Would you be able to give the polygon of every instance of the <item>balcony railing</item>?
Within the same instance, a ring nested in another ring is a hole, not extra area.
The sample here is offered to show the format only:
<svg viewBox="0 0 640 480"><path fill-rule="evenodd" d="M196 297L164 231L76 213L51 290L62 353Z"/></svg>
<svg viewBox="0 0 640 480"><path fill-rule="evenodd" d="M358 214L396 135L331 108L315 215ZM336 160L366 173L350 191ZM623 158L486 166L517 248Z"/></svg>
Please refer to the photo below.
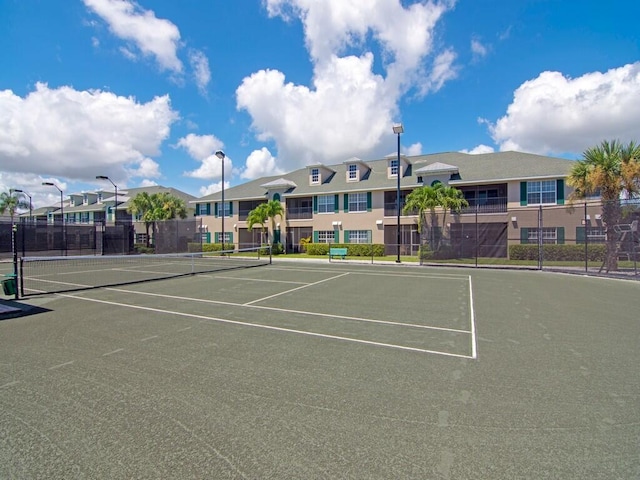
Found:
<svg viewBox="0 0 640 480"><path fill-rule="evenodd" d="M478 199L467 199L469 206L462 209L461 214L472 214L476 213L476 207L478 213L503 213L507 212L507 197L492 197L494 198Z"/></svg>
<svg viewBox="0 0 640 480"><path fill-rule="evenodd" d="M287 207L286 211L286 215L287 219L291 220L302 219L309 219L313 218L313 207Z"/></svg>

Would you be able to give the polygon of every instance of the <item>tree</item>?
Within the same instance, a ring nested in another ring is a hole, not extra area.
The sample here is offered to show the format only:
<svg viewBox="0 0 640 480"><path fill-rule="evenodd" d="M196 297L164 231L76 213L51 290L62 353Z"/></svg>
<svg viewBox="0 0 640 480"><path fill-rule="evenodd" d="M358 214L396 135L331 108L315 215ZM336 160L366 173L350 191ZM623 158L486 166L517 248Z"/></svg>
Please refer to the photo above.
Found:
<svg viewBox="0 0 640 480"><path fill-rule="evenodd" d="M617 246L617 233L614 228L619 224L622 218L621 197L634 198L640 193L640 146L633 141L625 145L617 140L605 141L584 151L583 158L576 163L569 174L568 184L575 188L568 200L572 201L599 194L603 202L602 213L602 221L605 227L606 239L606 267L607 271L618 269Z"/></svg>
<svg viewBox="0 0 640 480"><path fill-rule="evenodd" d="M273 232L275 232L275 218L279 216L281 219L284 214L284 208L279 200L269 200L271 201L259 205L249 212L247 219L247 229L252 230L253 226L257 224L261 225L263 236L267 227L265 225L270 218L271 224L271 243L273 248Z"/></svg>
<svg viewBox="0 0 640 480"><path fill-rule="evenodd" d="M187 217L187 211L186 206L183 200L167 192L154 193L150 195L146 192L141 192L132 199L128 208L129 213L136 216L145 223L146 239L146 246L149 247L150 241L149 230L151 226L155 232L155 225L157 221L170 220L179 217L183 219Z"/></svg>
<svg viewBox="0 0 640 480"><path fill-rule="evenodd" d="M145 223L146 241L146 246L149 247L150 243L149 229L153 222L152 214L153 204L151 197L147 192L140 192L130 202L127 211Z"/></svg>
<svg viewBox="0 0 640 480"><path fill-rule="evenodd" d="M440 244L440 240L436 235L436 229L438 226L438 220L436 209L441 207L444 211L443 220L443 227L445 224L447 209L458 213L463 207L468 206L468 202L463 198L463 193L459 190L453 187L446 186L438 182L435 186L425 186L414 189L406 198L405 205L403 209L403 213L407 213L416 212L418 216L418 227L421 237L430 220L431 234L429 243L433 251L438 251Z"/></svg>
<svg viewBox="0 0 640 480"><path fill-rule="evenodd" d="M2 192L0 195L0 214L3 215L8 211L11 219L11 223L13 224L15 215L19 209L28 209L30 205L20 198L15 192L13 193Z"/></svg>

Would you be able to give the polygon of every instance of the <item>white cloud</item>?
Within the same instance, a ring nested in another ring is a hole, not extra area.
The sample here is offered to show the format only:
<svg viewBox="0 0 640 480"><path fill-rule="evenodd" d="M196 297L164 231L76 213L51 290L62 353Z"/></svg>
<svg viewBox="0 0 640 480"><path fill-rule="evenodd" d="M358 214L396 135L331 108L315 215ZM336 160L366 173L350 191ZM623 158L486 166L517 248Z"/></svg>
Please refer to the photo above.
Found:
<svg viewBox="0 0 640 480"><path fill-rule="evenodd" d="M437 22L447 10L453 7L454 1L415 3L405 8L398 0L328 0L321 2L313 0L265 0L269 15L289 19L297 16L304 24L305 40L313 64L314 74L311 86L286 83L284 73L273 70L261 70L245 78L236 92L238 108L248 112L259 139L275 141L278 152L278 163L287 171L312 162L345 159L355 155L363 157L378 153L391 139L392 118L397 117L398 101L403 94L413 89L422 94L436 90L454 76L452 64L455 55L453 51L433 52L433 32ZM374 73L374 53L370 50L374 42L380 49L380 64L385 74ZM347 50L360 54L343 56Z"/></svg>
<svg viewBox="0 0 640 480"><path fill-rule="evenodd" d="M189 53L189 60L194 73L196 84L200 92L205 97L207 92L207 87L211 79L211 76L208 59L203 52L196 50L191 50Z"/></svg>
<svg viewBox="0 0 640 480"><path fill-rule="evenodd" d="M276 175L285 173L285 171L277 167L276 160L267 148L264 147L259 150L254 150L249 156L246 161L245 168L241 174L241 178L251 180L265 176Z"/></svg>
<svg viewBox="0 0 640 480"><path fill-rule="evenodd" d="M96 174L108 175L121 182L132 172L157 175L157 164L148 157L160 154L160 146L169 134L171 125L177 118L177 113L172 110L168 96L157 97L146 103L138 103L135 99L97 90L79 91L67 86L51 89L46 84L38 83L35 90L23 98L16 95L10 90L0 91L0 170L55 176L71 179L94 180Z"/></svg>
<svg viewBox="0 0 640 480"><path fill-rule="evenodd" d="M149 179L144 179L139 183L140 187L150 187L159 185L154 181Z"/></svg>
<svg viewBox="0 0 640 480"><path fill-rule="evenodd" d="M222 187L222 182L218 182L208 185L209 186L204 186L199 189L200 196L204 196L221 191ZM230 187L230 183L225 181L225 190Z"/></svg>
<svg viewBox="0 0 640 480"><path fill-rule="evenodd" d="M474 155L479 154L493 153L494 152L494 148L483 144L480 144L473 148L474 149L469 150L465 149L459 151L462 153L465 153Z"/></svg>
<svg viewBox="0 0 640 480"><path fill-rule="evenodd" d="M404 150L404 154L408 156L412 156L421 155L423 146L420 142L411 145Z"/></svg>
<svg viewBox="0 0 640 480"><path fill-rule="evenodd" d="M215 153L217 150L221 150L224 146L223 142L213 135L204 135L188 134L188 135L179 139L177 146L185 148L191 157L197 160L201 161Z"/></svg>
<svg viewBox="0 0 640 480"><path fill-rule="evenodd" d="M83 0L85 5L92 10L104 20L115 35L124 40L131 42L146 56L153 56L162 69L179 73L183 71L183 66L177 55L180 41L180 31L171 21L157 18L152 10L143 10L137 3L127 0Z"/></svg>
<svg viewBox="0 0 640 480"><path fill-rule="evenodd" d="M488 48L479 41L476 37L471 40L471 49L474 62L477 61L486 56L488 52Z"/></svg>
<svg viewBox="0 0 640 480"><path fill-rule="evenodd" d="M544 71L536 78L523 83L515 92L506 114L490 127L492 137L502 150L516 150L548 154L579 153L605 139L618 139L622 141L637 140L640 121L640 73L640 61L604 72L593 72L574 79L566 77L559 72Z"/></svg>
<svg viewBox="0 0 640 480"><path fill-rule="evenodd" d="M136 168L130 170L130 176L135 177L147 177L156 178L160 176L160 171L159 164L153 160L149 158L145 158L139 162Z"/></svg>
<svg viewBox="0 0 640 480"><path fill-rule="evenodd" d="M195 170L183 172L183 175L189 177L203 179L213 179L222 177L222 161L214 155L210 155L202 160L200 167ZM225 157L224 162L224 168L227 178L230 178L232 174L232 162L229 157Z"/></svg>

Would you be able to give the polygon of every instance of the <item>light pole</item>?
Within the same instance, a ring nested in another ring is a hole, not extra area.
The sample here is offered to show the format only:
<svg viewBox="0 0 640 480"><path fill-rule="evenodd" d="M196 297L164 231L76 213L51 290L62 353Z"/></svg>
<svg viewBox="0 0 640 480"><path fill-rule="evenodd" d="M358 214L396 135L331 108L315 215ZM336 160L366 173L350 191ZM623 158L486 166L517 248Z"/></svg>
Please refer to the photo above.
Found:
<svg viewBox="0 0 640 480"><path fill-rule="evenodd" d="M222 228L221 226L222 234L222 238L221 242L222 242L221 250L224 251L225 247L225 233L224 224L225 212L224 179L224 173L225 153L221 150L219 150L214 153L222 162L222 182L221 180L222 186L221 194L222 210Z"/></svg>
<svg viewBox="0 0 640 480"><path fill-rule="evenodd" d="M29 198L29 222L32 223L32 196L30 195L26 192L20 189L10 189L10 193L21 193L25 195Z"/></svg>
<svg viewBox="0 0 640 480"><path fill-rule="evenodd" d="M97 178L96 179L104 180L108 180L114 187L115 191L114 214L114 224L117 224L117 216L118 194L118 189L117 185L107 176L99 175L95 177Z"/></svg>
<svg viewBox="0 0 640 480"><path fill-rule="evenodd" d="M400 156L400 136L403 132L403 125L401 123L393 125L393 131L397 136L397 197L396 201L397 207L397 256L396 263L400 263L400 245L401 241L400 218L400 204L401 206L400 197L401 193L400 188L401 173Z"/></svg>
<svg viewBox="0 0 640 480"><path fill-rule="evenodd" d="M63 250L66 252L67 245L66 244L66 231L64 214L63 203L63 192L55 183L49 182L42 182L42 185L55 187L60 193L60 207L62 223Z"/></svg>

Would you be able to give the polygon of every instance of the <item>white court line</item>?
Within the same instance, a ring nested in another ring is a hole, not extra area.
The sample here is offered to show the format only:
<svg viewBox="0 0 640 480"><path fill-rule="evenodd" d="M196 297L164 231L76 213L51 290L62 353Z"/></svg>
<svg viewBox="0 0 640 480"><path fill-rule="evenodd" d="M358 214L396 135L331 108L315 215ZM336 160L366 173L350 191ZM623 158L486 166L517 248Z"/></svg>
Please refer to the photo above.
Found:
<svg viewBox="0 0 640 480"><path fill-rule="evenodd" d="M395 277L420 278L425 279L449 279L458 280L462 279L466 280L467 275L455 274L423 274L425 275L417 274L408 274L398 273L378 272L351 271L350 274L353 275L376 276ZM341 270L324 268L324 269L297 268L293 267L291 268L283 267L269 267L270 270L291 271L316 272L322 272L337 273Z"/></svg>
<svg viewBox="0 0 640 480"><path fill-rule="evenodd" d="M20 383L19 381L13 381L2 385L0 385L0 389L5 388L7 388Z"/></svg>
<svg viewBox="0 0 640 480"><path fill-rule="evenodd" d="M138 291L115 288L106 288L106 290L138 295L158 297L168 299L184 300L196 302L249 308L267 310L285 313L290 313L313 316L362 322L423 329L443 331L457 333L469 334L469 330L464 330L400 322L371 319L367 318L306 311L265 306L246 304L189 297Z"/></svg>
<svg viewBox="0 0 640 480"><path fill-rule="evenodd" d="M74 361L71 361L67 362L53 366L49 368L48 369L48 370L52 370L60 368L65 366L70 365L74 363Z"/></svg>
<svg viewBox="0 0 640 480"><path fill-rule="evenodd" d="M470 358L477 359L477 341L475 319L472 280L471 275L469 275L469 289L470 311L470 320L471 338L471 342L472 354Z"/></svg>
<svg viewBox="0 0 640 480"><path fill-rule="evenodd" d="M243 304L244 306L248 306L255 303L259 302L289 293L305 288L313 286L345 276L350 274L347 272L337 276L331 277L311 283L295 288L288 290L272 295L251 301Z"/></svg>
<svg viewBox="0 0 640 480"><path fill-rule="evenodd" d="M152 335L154 336L147 337L140 340L141 342L145 342L152 339L159 338L159 336L157 335Z"/></svg>
<svg viewBox="0 0 640 480"><path fill-rule="evenodd" d="M195 274L199 277L221 279L240 280L254 282L282 283L287 284L303 285L307 285L307 282L293 281L282 280L268 279L262 279L243 277L231 276L219 275L202 273L200 274Z"/></svg>
<svg viewBox="0 0 640 480"><path fill-rule="evenodd" d="M113 351L105 353L101 356L109 356L120 352L124 350L123 348L120 348Z"/></svg>
<svg viewBox="0 0 640 480"><path fill-rule="evenodd" d="M273 326L258 324L196 314L192 314L174 311L141 306L124 304L122 303L64 294L56 294L62 297L103 304L159 313L199 319L249 327L297 334L307 336L326 338L356 343L378 346L416 352L434 354L445 356L470 359L470 356L405 346L357 339L332 335Z"/></svg>

